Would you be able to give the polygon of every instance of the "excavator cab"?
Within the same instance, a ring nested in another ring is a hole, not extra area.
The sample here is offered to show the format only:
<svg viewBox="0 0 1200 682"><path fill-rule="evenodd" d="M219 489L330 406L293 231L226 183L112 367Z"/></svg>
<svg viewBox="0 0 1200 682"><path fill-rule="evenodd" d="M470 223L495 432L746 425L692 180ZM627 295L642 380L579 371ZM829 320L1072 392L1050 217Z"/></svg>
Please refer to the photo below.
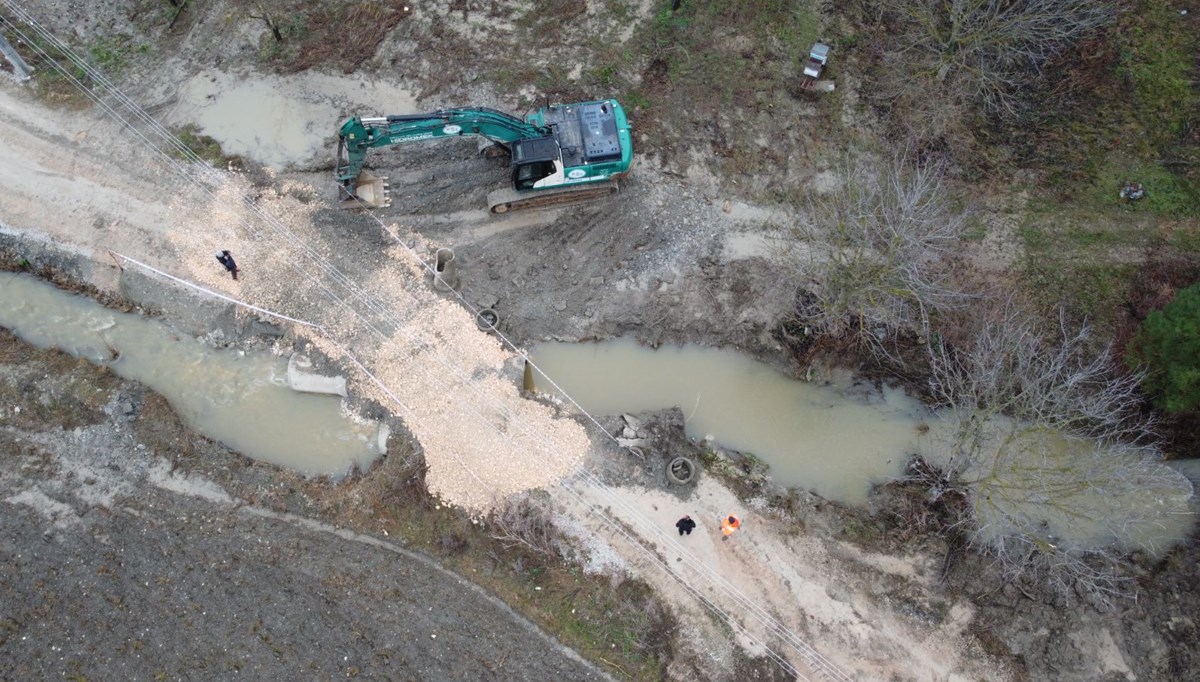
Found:
<svg viewBox="0 0 1200 682"><path fill-rule="evenodd" d="M561 176L562 172L561 154L557 140L552 136L520 140L512 143L512 178L515 189L524 190L561 184L563 178L555 178L556 173Z"/></svg>

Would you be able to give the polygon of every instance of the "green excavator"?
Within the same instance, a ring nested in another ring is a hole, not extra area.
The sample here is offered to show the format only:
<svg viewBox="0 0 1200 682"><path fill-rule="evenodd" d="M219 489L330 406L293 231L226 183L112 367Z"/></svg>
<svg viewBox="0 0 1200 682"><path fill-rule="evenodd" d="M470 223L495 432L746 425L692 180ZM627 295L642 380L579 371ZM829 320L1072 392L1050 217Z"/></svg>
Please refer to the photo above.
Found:
<svg viewBox="0 0 1200 682"><path fill-rule="evenodd" d="M523 119L489 108L454 108L426 114L393 115L384 117L353 117L345 121L339 130L339 148L335 176L340 185L343 207L379 208L389 205L387 179L362 170L368 151L374 148L445 137L479 136L495 143L490 149L511 155L512 188L493 191L488 196L489 210L493 213L566 204L612 194L618 190L618 180L626 175L633 160L630 127L623 109L615 99L572 104L546 106Z"/></svg>

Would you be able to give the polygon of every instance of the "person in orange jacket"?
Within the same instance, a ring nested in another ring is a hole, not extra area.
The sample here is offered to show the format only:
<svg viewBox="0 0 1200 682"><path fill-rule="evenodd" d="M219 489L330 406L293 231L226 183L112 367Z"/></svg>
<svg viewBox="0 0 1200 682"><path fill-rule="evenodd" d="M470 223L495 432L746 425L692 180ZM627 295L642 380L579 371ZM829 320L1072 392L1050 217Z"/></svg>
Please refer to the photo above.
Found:
<svg viewBox="0 0 1200 682"><path fill-rule="evenodd" d="M740 527L741 523L737 516L729 515L721 520L721 528L723 535L722 541L725 541Z"/></svg>

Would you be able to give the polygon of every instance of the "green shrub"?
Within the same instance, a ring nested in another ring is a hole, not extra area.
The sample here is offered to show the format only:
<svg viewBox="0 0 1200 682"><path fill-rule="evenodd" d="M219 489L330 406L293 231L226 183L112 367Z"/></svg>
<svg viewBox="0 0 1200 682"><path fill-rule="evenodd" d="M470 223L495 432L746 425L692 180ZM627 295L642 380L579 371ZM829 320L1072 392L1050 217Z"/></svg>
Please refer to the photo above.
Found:
<svg viewBox="0 0 1200 682"><path fill-rule="evenodd" d="M1131 366L1144 366L1148 374L1142 386L1152 395L1157 406L1169 413L1183 412L1200 406L1200 282L1178 292L1173 300L1160 310L1152 311L1145 319L1132 343L1128 356Z"/></svg>

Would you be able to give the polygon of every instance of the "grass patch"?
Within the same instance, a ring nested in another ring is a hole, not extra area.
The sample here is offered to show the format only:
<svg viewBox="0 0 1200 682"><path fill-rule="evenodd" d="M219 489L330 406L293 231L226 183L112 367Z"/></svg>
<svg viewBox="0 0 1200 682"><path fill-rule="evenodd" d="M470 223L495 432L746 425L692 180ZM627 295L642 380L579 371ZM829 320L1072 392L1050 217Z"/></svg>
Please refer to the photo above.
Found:
<svg viewBox="0 0 1200 682"><path fill-rule="evenodd" d="M1200 137L1194 133L1200 120L1200 91L1192 85L1200 75L1200 65L1194 58L1200 47L1200 37L1185 28L1190 19L1179 16L1181 6L1200 11L1191 0L1180 5L1166 0L1138 0L1113 29L1082 45L1074 60L1065 66L1066 84L1074 99L1068 109L1050 110L1033 137L1031 162L1049 172L1048 191L1030 204L1027 219L1019 231L1025 248L1023 288L1045 312L1063 304L1073 316L1093 318L1100 336L1123 334L1128 322L1127 305L1138 269L1144 267L1148 252L1168 261L1193 258L1200 249L1200 229L1195 216L1200 200L1200 181L1195 170L1200 159ZM1147 195L1135 203L1123 203L1118 193L1125 182L1141 183Z"/></svg>
<svg viewBox="0 0 1200 682"><path fill-rule="evenodd" d="M73 45L62 37L58 37L58 41L65 44L65 50L34 31L22 28L18 36L15 31L4 31L11 45L34 70L32 89L36 96L49 105L70 109L79 109L89 105L92 100L84 90L96 88L101 80L115 81L120 78L137 57L150 54L154 49L148 44L135 42L132 37L119 34L102 36L85 45ZM23 25L5 14L5 21L19 27Z"/></svg>
<svg viewBox="0 0 1200 682"><path fill-rule="evenodd" d="M1103 329L1115 329L1125 314L1125 294L1140 266L1136 264L1090 263L1073 263L1046 259L1027 262L1024 274L1024 284L1040 311L1052 311L1061 306L1075 316L1086 316Z"/></svg>
<svg viewBox="0 0 1200 682"><path fill-rule="evenodd" d="M1138 116L1146 123L1145 130L1157 146L1170 145L1184 134L1190 122L1195 122L1200 104L1200 92L1193 85L1197 69L1195 58L1200 42L1195 32L1187 30L1176 3L1165 0L1142 0L1137 9L1122 53L1120 66L1122 74L1132 82Z"/></svg>
<svg viewBox="0 0 1200 682"><path fill-rule="evenodd" d="M1200 204L1200 198L1193 185L1184 178L1173 173L1158 162L1135 158L1120 154L1109 154L1096 171L1092 185L1080 198L1083 203L1096 208L1120 206L1118 192L1126 181L1141 183L1146 190L1146 197L1124 207L1129 210L1148 211L1158 216L1175 217L1193 215Z"/></svg>
<svg viewBox="0 0 1200 682"><path fill-rule="evenodd" d="M985 220L975 214L968 218L963 231L962 238L971 241L981 241L987 236L987 224Z"/></svg>
<svg viewBox="0 0 1200 682"><path fill-rule="evenodd" d="M1183 205L1177 193L1159 191L1164 187L1171 188L1174 177L1159 166L1150 165L1158 174L1126 176L1120 169L1139 169L1136 162L1125 164L1114 162L1107 174L1110 178L1131 177L1140 179L1148 188L1146 198L1134 204L1118 204L1116 193L1121 183L1110 183L1112 192L1096 187L1090 194L1069 202L1060 202L1055 198L1040 198L1029 202L1025 219L1019 230L1024 254L1021 265L1023 288L1041 311L1049 313L1062 306L1075 317L1088 317L1096 324L1101 334L1118 333L1128 316L1127 304L1136 276L1152 252L1168 260L1200 251L1200 224L1192 217L1179 218L1157 212L1172 214ZM1159 205L1150 204L1156 191L1160 192Z"/></svg>
<svg viewBox="0 0 1200 682"><path fill-rule="evenodd" d="M1186 224L1175 227L1171 232L1170 245L1177 250L1188 253L1196 254L1200 254L1200 222L1193 220Z"/></svg>
<svg viewBox="0 0 1200 682"><path fill-rule="evenodd" d="M1019 230L1028 257L1035 260L1074 261L1082 259L1108 261L1121 249L1126 252L1150 246L1158 237L1156 218L1138 209L1139 204L1121 206L1115 202L1116 190L1106 206L1098 199L1093 202L1073 202L1061 203L1053 199L1034 200L1029 202L1025 219Z"/></svg>
<svg viewBox="0 0 1200 682"><path fill-rule="evenodd" d="M1112 28L1082 42L1046 75L1059 82L1040 105L1034 122L1006 132L1024 161L1047 171L1050 183L1059 195L1096 206L1114 206L1123 181L1141 182L1148 190L1147 198L1138 203L1136 209L1166 216L1186 215L1195 206L1200 192L1200 180L1195 169L1200 159L1200 90L1193 85L1200 77L1200 63L1194 59L1200 48L1200 35L1187 29L1193 17L1181 17L1179 10L1190 7L1192 15L1200 9L1195 0L1134 0Z"/></svg>
<svg viewBox="0 0 1200 682"><path fill-rule="evenodd" d="M199 126L192 124L188 124L176 131L176 135L183 144L199 157L219 169L234 169L244 167L244 161L239 155L226 155L217 140L200 132ZM173 148L169 152L177 158L183 158L182 154Z"/></svg>

